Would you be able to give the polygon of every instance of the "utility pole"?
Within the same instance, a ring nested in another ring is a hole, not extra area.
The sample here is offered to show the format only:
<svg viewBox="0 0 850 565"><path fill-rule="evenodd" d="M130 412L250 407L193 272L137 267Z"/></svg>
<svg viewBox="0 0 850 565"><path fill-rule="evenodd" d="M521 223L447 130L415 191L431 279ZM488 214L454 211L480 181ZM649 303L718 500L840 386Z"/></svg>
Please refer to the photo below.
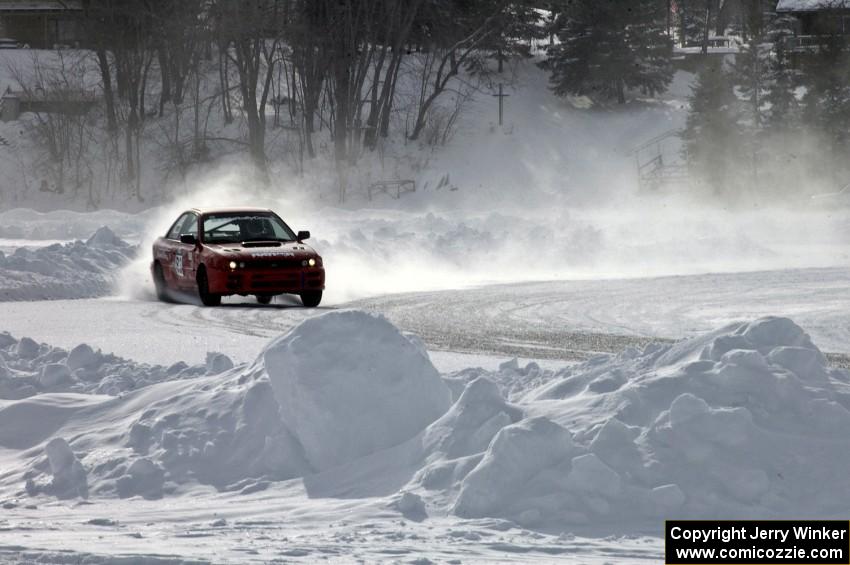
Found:
<svg viewBox="0 0 850 565"><path fill-rule="evenodd" d="M499 90L498 94L491 95L498 98L499 106L499 126L503 125L503 104L504 98L511 96L503 93L503 84L499 82Z"/></svg>

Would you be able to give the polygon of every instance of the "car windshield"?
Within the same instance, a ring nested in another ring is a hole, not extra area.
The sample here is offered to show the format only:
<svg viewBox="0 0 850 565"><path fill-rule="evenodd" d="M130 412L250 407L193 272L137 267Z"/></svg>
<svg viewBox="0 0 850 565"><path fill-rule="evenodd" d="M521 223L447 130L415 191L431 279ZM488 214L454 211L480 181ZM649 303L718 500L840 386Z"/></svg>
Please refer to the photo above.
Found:
<svg viewBox="0 0 850 565"><path fill-rule="evenodd" d="M235 243L253 241L293 241L297 238L294 233L280 218L270 213L220 213L207 215L203 218L203 241L207 243Z"/></svg>

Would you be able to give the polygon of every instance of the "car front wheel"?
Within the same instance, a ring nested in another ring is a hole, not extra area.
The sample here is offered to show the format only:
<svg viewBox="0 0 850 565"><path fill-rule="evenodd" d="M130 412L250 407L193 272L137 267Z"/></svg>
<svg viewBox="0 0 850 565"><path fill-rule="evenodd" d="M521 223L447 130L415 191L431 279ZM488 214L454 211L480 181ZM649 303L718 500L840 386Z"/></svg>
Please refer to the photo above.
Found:
<svg viewBox="0 0 850 565"><path fill-rule="evenodd" d="M302 303L305 307L315 307L319 305L321 301L322 297L322 291L301 292L300 296Z"/></svg>
<svg viewBox="0 0 850 565"><path fill-rule="evenodd" d="M204 306L217 306L221 304L222 295L210 293L208 277L205 269L203 268L198 271L197 281L198 291L201 301Z"/></svg>

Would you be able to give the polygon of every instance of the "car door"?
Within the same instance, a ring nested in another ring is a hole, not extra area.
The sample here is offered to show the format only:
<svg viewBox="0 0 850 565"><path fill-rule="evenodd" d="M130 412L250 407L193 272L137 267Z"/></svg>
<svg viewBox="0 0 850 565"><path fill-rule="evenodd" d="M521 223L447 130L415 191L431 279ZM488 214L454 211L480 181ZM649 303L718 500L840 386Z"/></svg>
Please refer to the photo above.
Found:
<svg viewBox="0 0 850 565"><path fill-rule="evenodd" d="M180 245L183 252L183 268L184 276L187 286L191 287L196 284L196 280L197 266L200 262L201 245L195 243L194 245L181 243ZM191 235L195 237L196 241L200 241L199 230L199 215L191 213L183 226L181 235Z"/></svg>
<svg viewBox="0 0 850 565"><path fill-rule="evenodd" d="M178 286L186 288L192 288L196 285L195 280L198 245L183 243L179 240L181 235L194 235L197 239L198 235L198 215L191 212L187 212L176 239L175 244L175 252L172 264L172 267Z"/></svg>
<svg viewBox="0 0 850 565"><path fill-rule="evenodd" d="M168 284L173 287L182 286L182 258L178 260L178 250L181 244L179 240L181 231L188 217L189 213L184 213L172 224L167 233L158 243L158 253L156 258L162 266L163 270L163 274Z"/></svg>

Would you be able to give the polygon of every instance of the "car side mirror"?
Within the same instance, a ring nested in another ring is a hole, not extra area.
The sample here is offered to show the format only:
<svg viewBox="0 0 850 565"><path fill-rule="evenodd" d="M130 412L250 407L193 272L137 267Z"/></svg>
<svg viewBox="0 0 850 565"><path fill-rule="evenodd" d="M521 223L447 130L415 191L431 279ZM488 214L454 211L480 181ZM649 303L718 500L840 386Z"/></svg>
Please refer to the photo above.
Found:
<svg viewBox="0 0 850 565"><path fill-rule="evenodd" d="M311 235L309 231L299 231L297 234L296 238L299 242L310 238Z"/></svg>
<svg viewBox="0 0 850 565"><path fill-rule="evenodd" d="M180 242L184 244L193 245L197 245L198 241L197 237L192 234L180 234Z"/></svg>

